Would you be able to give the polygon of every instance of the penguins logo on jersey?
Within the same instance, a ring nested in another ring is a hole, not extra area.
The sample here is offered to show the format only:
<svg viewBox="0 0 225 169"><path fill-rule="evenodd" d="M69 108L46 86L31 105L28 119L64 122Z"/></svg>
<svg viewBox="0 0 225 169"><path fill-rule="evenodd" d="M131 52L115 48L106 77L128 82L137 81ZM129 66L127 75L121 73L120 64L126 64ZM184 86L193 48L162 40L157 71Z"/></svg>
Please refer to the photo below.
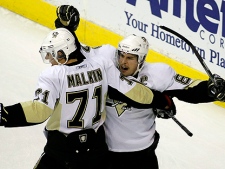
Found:
<svg viewBox="0 0 225 169"><path fill-rule="evenodd" d="M59 33L57 32L53 32L52 37L52 38L56 38Z"/></svg>
<svg viewBox="0 0 225 169"><path fill-rule="evenodd" d="M87 134L81 134L83 135L79 135L80 142L82 143L87 141Z"/></svg>
<svg viewBox="0 0 225 169"><path fill-rule="evenodd" d="M124 103L120 101L112 100L107 100L106 105L110 107L115 107L116 111L119 117L121 115L125 112L125 110L131 111L131 106L127 105L127 103Z"/></svg>

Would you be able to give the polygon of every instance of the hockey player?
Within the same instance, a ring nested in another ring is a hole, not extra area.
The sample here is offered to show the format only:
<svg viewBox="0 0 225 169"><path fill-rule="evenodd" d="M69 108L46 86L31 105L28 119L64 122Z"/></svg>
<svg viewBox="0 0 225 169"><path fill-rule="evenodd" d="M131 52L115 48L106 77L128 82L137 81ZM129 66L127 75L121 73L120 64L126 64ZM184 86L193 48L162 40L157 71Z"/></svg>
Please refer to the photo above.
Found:
<svg viewBox="0 0 225 169"><path fill-rule="evenodd" d="M115 106L112 104L115 100L107 99L106 110L107 115L104 125L106 136L106 141L109 148L109 159L113 169L123 169L125 166L132 169L137 168L145 169L149 168L154 169L158 169L158 161L155 152L159 139L159 135L156 130L155 125L155 120L156 116L163 118L169 118L166 112L158 109L137 109L123 102ZM148 51L148 41L143 37L131 35L120 41L116 53L116 65L124 76L134 76L139 81L152 89L166 93L171 97L176 97L181 100L191 103L200 103L211 102L216 100L225 101L224 93L225 95L225 81L218 76L217 81L222 83L221 89L216 89L217 92L214 96L209 88L215 88L214 84L210 81L206 81L194 80L176 73L170 66L163 63L148 63L144 61ZM104 46L98 49L100 52L109 51L111 47ZM221 95L222 98L216 97ZM115 49L111 52L114 53Z"/></svg>
<svg viewBox="0 0 225 169"><path fill-rule="evenodd" d="M117 49L110 45L104 45L95 49L88 48L98 54L103 53L111 60L124 76L134 76L138 81L151 88L165 93L172 97L176 97L181 100L191 103L202 103L211 102L216 100L221 101L225 101L225 81L217 75L213 75L217 84L216 86L211 80L206 81L196 80L177 74L170 66L163 63L146 63L145 59L147 55L149 46L148 41L143 37L132 35L130 35L120 42ZM159 135L156 131L155 126L155 120L156 116L163 118L169 118L168 111L157 109L138 109L126 102L121 102L114 99L108 99L107 102L106 112L107 116L104 125L106 137L106 141L109 148L109 159L112 169L120 169L127 168L132 169L136 168L145 169L158 169L158 161L155 152L159 139ZM72 6L64 5L57 8L57 20L55 21L56 27L60 27L63 25L73 32L72 26L74 21L74 15L79 16L79 12ZM79 21L74 26L77 28Z"/></svg>
<svg viewBox="0 0 225 169"><path fill-rule="evenodd" d="M111 98L129 103L130 105L140 107L144 106L149 107L168 108L175 112L175 109L170 106L172 100L168 101L166 97L159 92L153 91L143 85L120 76L119 70L114 66L113 62L107 60L106 56L96 55L93 51L89 51L81 50L73 35L66 28L61 28L51 31L43 41L40 49L40 53L44 62L53 64L52 66L42 72L39 77L34 99L30 101L18 103L14 105L4 107L3 104L0 104L0 125L7 127L15 127L35 125L44 122L49 118L46 127L45 133L47 138L47 142L45 147L44 152L34 168L39 169L70 169L81 168L87 169L106 168L99 164L104 163L105 152L107 152L107 147L104 136L104 130L102 126L104 119L105 100L108 93ZM84 55L89 57L85 59Z"/></svg>

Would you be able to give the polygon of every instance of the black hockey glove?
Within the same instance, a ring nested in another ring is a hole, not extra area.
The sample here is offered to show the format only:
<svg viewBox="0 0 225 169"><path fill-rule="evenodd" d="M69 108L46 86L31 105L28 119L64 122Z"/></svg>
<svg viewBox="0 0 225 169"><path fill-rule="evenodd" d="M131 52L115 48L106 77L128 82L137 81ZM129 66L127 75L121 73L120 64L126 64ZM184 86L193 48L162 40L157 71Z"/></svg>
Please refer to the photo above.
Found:
<svg viewBox="0 0 225 169"><path fill-rule="evenodd" d="M168 119L175 115L176 113L176 111L172 110L165 110L157 109L153 108L153 111L155 115L159 118Z"/></svg>
<svg viewBox="0 0 225 169"><path fill-rule="evenodd" d="M209 96L214 98L217 101L223 101L224 103L225 99L225 80L220 77L219 75L215 74L213 75L214 81L214 82L210 79L208 81L208 94ZM213 83L215 82L215 84Z"/></svg>
<svg viewBox="0 0 225 169"><path fill-rule="evenodd" d="M61 27L69 29L71 31L76 31L77 28L79 24L80 18L80 17L79 13L77 9L70 5L60 5L62 6L58 6L56 10L57 17L58 17L55 21L55 27L57 28L61 28Z"/></svg>
<svg viewBox="0 0 225 169"><path fill-rule="evenodd" d="M5 117L6 117L8 113L6 112L2 103L0 103L0 126L4 126L4 125L7 121Z"/></svg>
<svg viewBox="0 0 225 169"><path fill-rule="evenodd" d="M168 102L167 108L165 109L159 109L153 108L153 111L155 115L159 118L168 119L175 115L176 115L176 108L174 103L172 99L173 98L171 98L167 95L165 95L166 98Z"/></svg>

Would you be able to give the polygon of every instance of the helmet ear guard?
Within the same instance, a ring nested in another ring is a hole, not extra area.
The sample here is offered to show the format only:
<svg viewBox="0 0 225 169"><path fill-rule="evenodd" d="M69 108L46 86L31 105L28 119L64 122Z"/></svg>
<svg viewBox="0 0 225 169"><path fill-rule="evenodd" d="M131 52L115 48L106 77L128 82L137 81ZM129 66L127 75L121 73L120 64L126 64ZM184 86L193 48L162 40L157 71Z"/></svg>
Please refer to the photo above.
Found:
<svg viewBox="0 0 225 169"><path fill-rule="evenodd" d="M64 59L66 60L63 64L67 63L67 62L69 58L69 54L76 50L77 48L75 44L75 39L71 32L64 28L59 28L50 32L45 39L44 39L39 52L40 52L41 55L44 63L50 63L50 58L46 55L51 54L50 56L59 64L61 64L62 63L59 63L58 59Z"/></svg>
<svg viewBox="0 0 225 169"><path fill-rule="evenodd" d="M134 35L130 35L124 39L120 42L119 43L116 54L117 56L117 62L119 58L119 53L122 52L137 55L138 59L138 64L137 69L133 75L133 76L137 74L143 67L144 66L144 62L146 58L149 48L149 44L146 38L145 37L137 36L133 34Z"/></svg>

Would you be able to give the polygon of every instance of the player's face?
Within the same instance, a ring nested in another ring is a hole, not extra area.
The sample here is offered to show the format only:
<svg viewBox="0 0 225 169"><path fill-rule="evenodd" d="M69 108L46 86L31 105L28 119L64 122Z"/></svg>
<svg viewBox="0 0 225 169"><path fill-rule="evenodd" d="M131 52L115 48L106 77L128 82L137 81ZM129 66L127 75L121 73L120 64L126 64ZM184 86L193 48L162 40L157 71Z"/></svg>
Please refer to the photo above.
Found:
<svg viewBox="0 0 225 169"><path fill-rule="evenodd" d="M119 69L121 73L125 76L132 76L136 70L137 69L138 63L137 56L133 54L128 54L121 52L119 56Z"/></svg>
<svg viewBox="0 0 225 169"><path fill-rule="evenodd" d="M59 65L58 64L49 52L48 52L45 57L46 60L49 60L49 64L50 63L53 65L51 66L55 65Z"/></svg>

